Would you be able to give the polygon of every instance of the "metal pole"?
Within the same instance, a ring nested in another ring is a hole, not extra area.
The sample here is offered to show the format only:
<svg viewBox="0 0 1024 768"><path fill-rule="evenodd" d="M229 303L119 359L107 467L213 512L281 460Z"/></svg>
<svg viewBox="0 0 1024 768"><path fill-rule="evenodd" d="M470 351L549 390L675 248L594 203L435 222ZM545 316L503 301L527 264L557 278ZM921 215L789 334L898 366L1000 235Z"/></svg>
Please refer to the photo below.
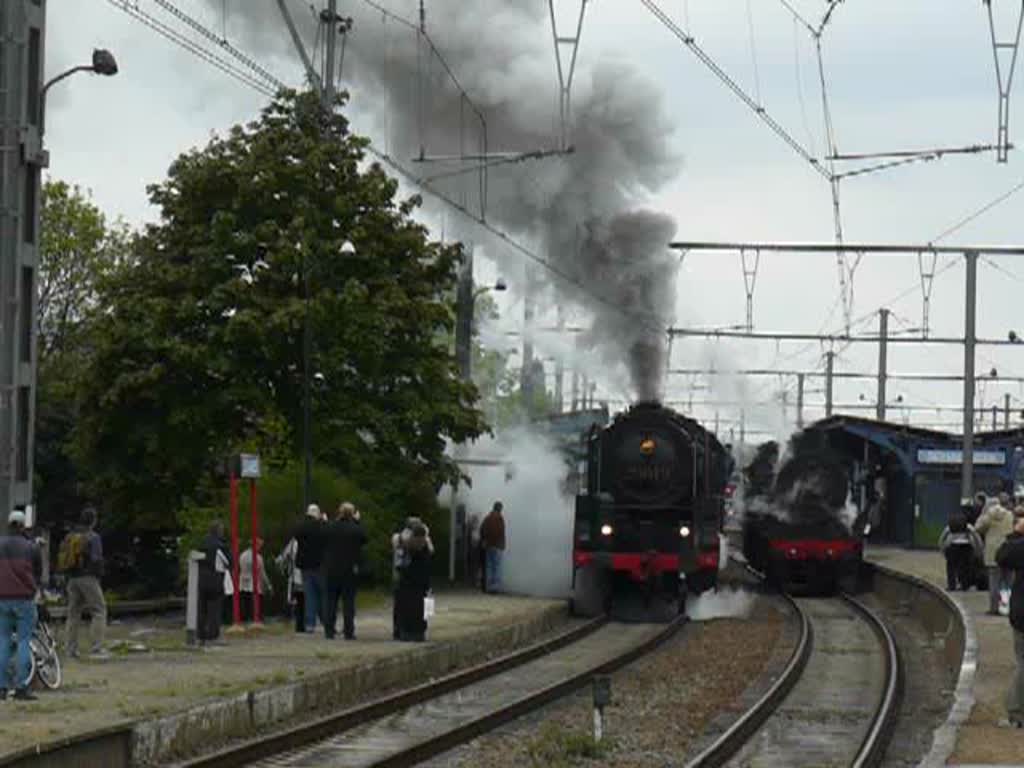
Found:
<svg viewBox="0 0 1024 768"><path fill-rule="evenodd" d="M323 109L329 113L333 112L335 95L334 82L334 77L336 57L337 29L337 0L328 0L327 17L325 21L326 29L326 43L325 68L323 80L322 97Z"/></svg>
<svg viewBox="0 0 1024 768"><path fill-rule="evenodd" d="M996 405L992 405L992 427L993 431L998 430L998 409Z"/></svg>
<svg viewBox="0 0 1024 768"><path fill-rule="evenodd" d="M978 252L968 250L965 254L966 266L965 317L964 373L963 403L964 401L961 494L963 503L969 503L973 495L974 406L975 388L976 297L977 271Z"/></svg>
<svg viewBox="0 0 1024 768"><path fill-rule="evenodd" d="M1009 430L1010 426L1010 405L1011 397L1009 393L1004 394L1004 428Z"/></svg>
<svg viewBox="0 0 1024 768"><path fill-rule="evenodd" d="M740 445L744 445L745 441L745 411L741 409L740 416Z"/></svg>
<svg viewBox="0 0 1024 768"><path fill-rule="evenodd" d="M253 553L252 566L253 591L251 624L262 624L261 588L260 583L261 574L260 569L260 549L257 545L259 537L259 521L257 501L257 491L255 478L250 478L250 497L252 553Z"/></svg>
<svg viewBox="0 0 1024 768"><path fill-rule="evenodd" d="M889 309L882 308L880 312L878 379L878 388L876 410L877 421L886 421L886 390L888 325Z"/></svg>
<svg viewBox="0 0 1024 768"><path fill-rule="evenodd" d="M312 331L310 319L310 271L306 256L306 246L304 243L302 253L302 266L304 290L303 377L303 449L304 471L303 494L303 514L308 507L312 500L312 456L311 433L311 377Z"/></svg>
<svg viewBox="0 0 1024 768"><path fill-rule="evenodd" d="M464 253L457 285L456 316L456 359L460 377L468 383L471 379L471 338L475 299L474 294L473 269L473 253L471 247L467 247Z"/></svg>
<svg viewBox="0 0 1024 768"><path fill-rule="evenodd" d="M797 375L797 382L798 386L797 391L797 425L798 429L803 429L804 423L804 415L803 411L804 405L804 393L805 375L801 373Z"/></svg>
<svg viewBox="0 0 1024 768"><path fill-rule="evenodd" d="M833 402L833 379L834 359L835 353L831 351L826 353L826 381L825 394L826 400L825 405L826 417L832 416Z"/></svg>

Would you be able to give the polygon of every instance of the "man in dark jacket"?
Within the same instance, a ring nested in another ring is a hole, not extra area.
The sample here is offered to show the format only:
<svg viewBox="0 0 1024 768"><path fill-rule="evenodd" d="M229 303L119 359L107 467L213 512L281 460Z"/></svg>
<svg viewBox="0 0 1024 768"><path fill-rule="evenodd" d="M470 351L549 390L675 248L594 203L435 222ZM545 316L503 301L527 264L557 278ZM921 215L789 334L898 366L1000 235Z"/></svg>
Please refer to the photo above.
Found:
<svg viewBox="0 0 1024 768"><path fill-rule="evenodd" d="M82 612L87 611L91 617L90 633L91 643L90 657L96 659L110 658L104 646L104 641L107 617L107 609L101 583L105 567L101 536L95 531L97 520L97 510L89 505L82 510L79 525L68 535L68 539L78 538L74 550L79 553L77 558L66 566L68 607L66 633L66 647L68 655L78 658L78 636Z"/></svg>
<svg viewBox="0 0 1024 768"><path fill-rule="evenodd" d="M1024 516L1018 516L1015 521L1014 532L1009 535L996 554L996 561L1000 567L1015 571L1011 595L1009 616L1014 638L1014 649L1016 661L1016 673L1006 696L1007 718L998 724L1003 727L1024 728Z"/></svg>
<svg viewBox="0 0 1024 768"><path fill-rule="evenodd" d="M496 592L500 590L502 585L502 559L506 545L506 534L505 521L502 515L503 505L501 501L495 501L491 511L482 522L480 534L481 542L486 551L486 583L488 592Z"/></svg>
<svg viewBox="0 0 1024 768"><path fill-rule="evenodd" d="M322 566L326 596L323 614L325 636L329 639L336 637L337 604L340 597L342 602L344 638L348 640L355 639L355 604L362 554L367 538L361 524L356 517L355 506L347 502L340 506L337 519L328 526L327 543Z"/></svg>
<svg viewBox="0 0 1024 768"><path fill-rule="evenodd" d="M303 586L305 619L304 623L306 632L314 633L318 615L323 621L323 612L325 597L321 571L327 540L327 528L318 505L312 503L307 507L305 519L298 525L294 535L297 545L295 567L301 571Z"/></svg>
<svg viewBox="0 0 1024 768"><path fill-rule="evenodd" d="M205 558L199 562L199 603L197 635L202 644L218 642L221 632L221 621L224 608L225 586L225 579L232 569L232 557L225 538L224 525L219 522L212 522L200 546Z"/></svg>
<svg viewBox="0 0 1024 768"><path fill-rule="evenodd" d="M8 534L0 537L0 700L5 699L10 688L14 689L13 696L14 700L32 700L36 698L28 689L27 684L31 669L31 655L30 642L35 626L37 613L34 600L42 574L42 559L38 548L24 533L26 518L22 511L13 511L8 518ZM15 680L8 679L12 634L17 636Z"/></svg>

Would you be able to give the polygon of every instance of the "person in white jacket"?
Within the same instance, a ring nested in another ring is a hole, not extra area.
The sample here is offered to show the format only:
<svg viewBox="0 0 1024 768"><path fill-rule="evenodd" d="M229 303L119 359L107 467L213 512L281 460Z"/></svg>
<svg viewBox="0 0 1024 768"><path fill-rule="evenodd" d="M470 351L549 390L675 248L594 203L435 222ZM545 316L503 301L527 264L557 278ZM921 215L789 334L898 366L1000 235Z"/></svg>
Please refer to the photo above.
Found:
<svg viewBox="0 0 1024 768"><path fill-rule="evenodd" d="M262 621L262 615L254 617L253 556L253 551L251 546L239 555L239 585L241 617L243 622L255 622ZM261 597L269 597L272 593L273 589L265 568L262 553L263 539L256 539L257 557L257 566L259 577Z"/></svg>

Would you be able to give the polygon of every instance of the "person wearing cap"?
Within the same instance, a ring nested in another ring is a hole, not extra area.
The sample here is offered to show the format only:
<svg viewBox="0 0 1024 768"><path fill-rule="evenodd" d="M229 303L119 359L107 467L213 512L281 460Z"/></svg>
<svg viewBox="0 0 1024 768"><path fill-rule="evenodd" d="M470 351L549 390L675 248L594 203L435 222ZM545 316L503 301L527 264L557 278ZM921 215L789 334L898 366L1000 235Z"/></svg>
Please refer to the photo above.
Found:
<svg viewBox="0 0 1024 768"><path fill-rule="evenodd" d="M297 545L295 564L302 574L305 613L304 622L306 632L314 632L318 615L322 620L324 604L324 587L321 572L327 541L327 533L325 521L318 504L310 504L307 508L305 518L298 525L294 535Z"/></svg>
<svg viewBox="0 0 1024 768"><path fill-rule="evenodd" d="M25 535L26 515L17 509L8 516L8 534L0 537L0 699L6 698L9 690L13 688L13 700L32 700L36 698L28 689L28 679L31 672L31 652L30 643L37 617L35 599L42 573L42 559L39 549L32 540ZM17 637L15 679L9 679L9 669L12 634Z"/></svg>

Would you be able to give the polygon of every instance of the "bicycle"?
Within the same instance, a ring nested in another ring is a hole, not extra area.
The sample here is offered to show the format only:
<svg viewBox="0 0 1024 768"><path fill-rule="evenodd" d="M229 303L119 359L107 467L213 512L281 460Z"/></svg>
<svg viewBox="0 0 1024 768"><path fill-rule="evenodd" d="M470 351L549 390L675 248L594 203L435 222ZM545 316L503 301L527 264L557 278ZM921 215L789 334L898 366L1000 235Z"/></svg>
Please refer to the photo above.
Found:
<svg viewBox="0 0 1024 768"><path fill-rule="evenodd" d="M44 687L51 690L57 690L62 683L62 670L56 638L50 625L51 619L49 612L45 605L39 605L37 609L37 619L34 631L30 639L30 671L24 687L28 687L37 681ZM17 638L13 634L10 640L12 652L9 668L9 679L14 680L16 661Z"/></svg>

